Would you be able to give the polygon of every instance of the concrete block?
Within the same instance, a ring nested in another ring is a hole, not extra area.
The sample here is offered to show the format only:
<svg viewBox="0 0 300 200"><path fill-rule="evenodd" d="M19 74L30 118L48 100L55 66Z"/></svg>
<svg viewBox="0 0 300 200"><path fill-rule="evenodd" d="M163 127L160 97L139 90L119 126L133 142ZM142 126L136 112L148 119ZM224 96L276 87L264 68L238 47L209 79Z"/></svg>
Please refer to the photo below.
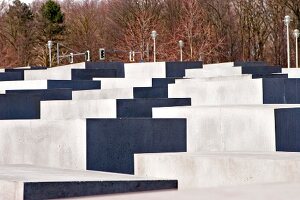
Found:
<svg viewBox="0 0 300 200"><path fill-rule="evenodd" d="M155 154L145 154L135 155L135 175L143 176L169 178L178 180L178 185L179 189L185 189L220 186L241 185L259 183L293 182L300 181L300 173L299 169L300 165L299 157L299 153L250 153L232 152L220 153L216 152L204 153L177 153Z"/></svg>
<svg viewBox="0 0 300 200"><path fill-rule="evenodd" d="M43 80L47 79L58 80L71 80L71 70L74 69L84 69L85 67L85 63L75 63L77 64L73 64L62 66L57 67L49 68L46 70L40 69L42 70L25 70L24 73L24 79L27 80Z"/></svg>
<svg viewBox="0 0 300 200"><path fill-rule="evenodd" d="M188 69L202 68L203 64L202 61L196 61L192 62L166 62L166 77L184 77L185 75L185 70Z"/></svg>
<svg viewBox="0 0 300 200"><path fill-rule="evenodd" d="M117 70L113 69L72 69L71 73L72 79L73 80L93 80L94 77L101 78L114 78L118 77L117 72Z"/></svg>
<svg viewBox="0 0 300 200"><path fill-rule="evenodd" d="M160 152L179 152L186 151L186 123L185 119L153 119L139 118L137 119L87 119L87 169L92 170L108 171L112 172L127 173L133 173L134 166L133 165L133 153Z"/></svg>
<svg viewBox="0 0 300 200"><path fill-rule="evenodd" d="M234 66L251 67L260 66L267 66L267 63L263 61L235 61L234 64Z"/></svg>
<svg viewBox="0 0 300 200"><path fill-rule="evenodd" d="M169 84L175 83L176 78L153 78L152 81L152 87L168 87L168 83Z"/></svg>
<svg viewBox="0 0 300 200"><path fill-rule="evenodd" d="M27 165L5 165L0 167L0 198L7 200L32 200L75 197L121 193L136 192L156 190L175 189L177 188L177 180L168 180L149 178L145 178L127 175L90 171L70 170L50 168L39 167Z"/></svg>
<svg viewBox="0 0 300 200"><path fill-rule="evenodd" d="M86 150L87 146L86 139L86 120L60 120L56 121L38 120L0 120L0 124L1 128L0 133L0 164L29 164L36 165L69 169L79 169L86 170Z"/></svg>
<svg viewBox="0 0 300 200"><path fill-rule="evenodd" d="M87 100L106 99L131 99L134 97L133 92L133 88L116 88L114 89L109 89L93 90L89 90L73 91L73 99L76 100Z"/></svg>
<svg viewBox="0 0 300 200"><path fill-rule="evenodd" d="M289 74L253 74L252 77L255 78L289 78L288 75Z"/></svg>
<svg viewBox="0 0 300 200"><path fill-rule="evenodd" d="M134 94L134 98L168 98L168 87L160 87L162 88L156 87L135 87L134 89L133 87Z"/></svg>
<svg viewBox="0 0 300 200"><path fill-rule="evenodd" d="M99 100L73 100L65 101L67 100L59 101L45 101L41 102L41 119L45 120L67 120L71 119L94 118L116 118L117 114L116 108L117 106L116 100L104 99ZM150 110L151 112L151 107Z"/></svg>
<svg viewBox="0 0 300 200"><path fill-rule="evenodd" d="M207 69L209 68L201 69L187 69L186 72L186 78L202 78L211 77L222 76L226 76L241 75L242 73L242 68L240 67L234 67L230 68L225 68Z"/></svg>
<svg viewBox="0 0 300 200"><path fill-rule="evenodd" d="M9 94L15 94L32 95L39 96L41 101L58 100L72 100L72 89L42 89L40 90L8 90L4 93Z"/></svg>
<svg viewBox="0 0 300 200"><path fill-rule="evenodd" d="M35 95L28 95L8 94L1 94L0 97L0 120L5 119L36 119L40 117L40 103L41 99L39 96Z"/></svg>
<svg viewBox="0 0 300 200"><path fill-rule="evenodd" d="M117 102L117 117L120 118L127 118L148 117L152 118L152 108L155 107L162 107L183 106L187 106L191 105L191 99L189 98L177 98L161 99L158 98L154 99L118 99Z"/></svg>
<svg viewBox="0 0 300 200"><path fill-rule="evenodd" d="M288 68L290 69L286 68L282 68L282 73L288 74L288 77L291 78L300 78L300 69L296 68Z"/></svg>
<svg viewBox="0 0 300 200"><path fill-rule="evenodd" d="M157 62L153 63L149 62L150 63L126 63L124 64L125 72L125 77L128 78L165 78L166 76L166 63L164 62Z"/></svg>
<svg viewBox="0 0 300 200"><path fill-rule="evenodd" d="M256 105L248 106L210 106L188 107L160 108L153 108L153 118L187 118L187 150L190 152L215 151L261 151L265 152L270 151L300 151L299 141L297 139L297 132L298 128L297 118L299 114L299 105Z"/></svg>
<svg viewBox="0 0 300 200"><path fill-rule="evenodd" d="M2 72L0 74L0 81L8 81L19 80L23 80L23 75L21 73L5 72L6 73Z"/></svg>
<svg viewBox="0 0 300 200"><path fill-rule="evenodd" d="M101 89L107 89L124 88L143 87L151 87L152 81L152 79L150 78L93 78L93 80L100 81L101 81Z"/></svg>
<svg viewBox="0 0 300 200"><path fill-rule="evenodd" d="M117 71L117 77L125 77L124 64L125 63L119 62L86 62L85 64L85 68L88 69L113 69Z"/></svg>
<svg viewBox="0 0 300 200"><path fill-rule="evenodd" d="M277 66L248 66L250 67L246 66L248 67L242 67L242 73L245 74L253 74L266 75L274 73L282 73L281 67Z"/></svg>
<svg viewBox="0 0 300 200"><path fill-rule="evenodd" d="M224 68L228 69L232 68L234 65L234 63L232 62L226 62L224 63L219 63L209 64L205 64L203 65L203 69L221 69L219 68L224 69Z"/></svg>

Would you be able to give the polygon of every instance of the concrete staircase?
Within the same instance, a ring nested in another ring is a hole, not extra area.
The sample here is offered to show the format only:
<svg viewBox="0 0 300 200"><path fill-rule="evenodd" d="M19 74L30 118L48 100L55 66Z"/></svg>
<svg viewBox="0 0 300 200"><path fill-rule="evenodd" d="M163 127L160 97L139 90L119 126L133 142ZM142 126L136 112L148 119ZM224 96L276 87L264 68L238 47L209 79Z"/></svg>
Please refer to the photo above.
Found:
<svg viewBox="0 0 300 200"><path fill-rule="evenodd" d="M2 70L0 76L0 199L36 199L61 198L168 189L196 189L196 193L200 193L200 188L237 186L241 185L286 182L300 182L299 154L300 148L299 132L300 106L300 91L298 84L300 72L296 70L284 70L276 66L269 66L263 62L241 62L204 65L200 62L122 63L88 62L52 68L36 68L32 67Z"/></svg>

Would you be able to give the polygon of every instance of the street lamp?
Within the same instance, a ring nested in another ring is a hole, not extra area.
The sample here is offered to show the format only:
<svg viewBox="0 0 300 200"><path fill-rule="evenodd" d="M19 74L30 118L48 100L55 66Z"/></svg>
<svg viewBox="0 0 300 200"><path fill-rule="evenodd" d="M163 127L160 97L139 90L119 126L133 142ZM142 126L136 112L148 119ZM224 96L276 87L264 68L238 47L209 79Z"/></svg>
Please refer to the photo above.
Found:
<svg viewBox="0 0 300 200"><path fill-rule="evenodd" d="M288 62L287 60L288 64L288 68L290 68L290 51L289 36L289 25L292 20L291 20L290 16L287 15L286 17L285 15L284 22L287 28L287 56Z"/></svg>
<svg viewBox="0 0 300 200"><path fill-rule="evenodd" d="M154 58L154 62L156 62L156 41L157 33L154 29L151 33L151 36L153 40L154 44L153 48Z"/></svg>
<svg viewBox="0 0 300 200"><path fill-rule="evenodd" d="M296 68L300 67L299 66L298 53L298 39L300 35L300 33L298 29L295 29L293 33L294 33L294 36L296 40Z"/></svg>
<svg viewBox="0 0 300 200"><path fill-rule="evenodd" d="M53 43L53 41L49 40L47 44L49 52L49 66L52 67L52 62L51 51Z"/></svg>
<svg viewBox="0 0 300 200"><path fill-rule="evenodd" d="M179 43L180 51L180 60L182 63L183 59L183 52L184 42L181 40L179 40L178 45Z"/></svg>

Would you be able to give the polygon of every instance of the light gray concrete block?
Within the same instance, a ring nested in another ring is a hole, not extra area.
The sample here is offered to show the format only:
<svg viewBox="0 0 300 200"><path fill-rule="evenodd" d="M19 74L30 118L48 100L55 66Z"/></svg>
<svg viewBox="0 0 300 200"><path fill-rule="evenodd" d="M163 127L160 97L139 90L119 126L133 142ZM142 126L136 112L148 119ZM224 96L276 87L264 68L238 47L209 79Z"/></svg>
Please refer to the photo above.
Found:
<svg viewBox="0 0 300 200"><path fill-rule="evenodd" d="M300 105L251 105L247 106L209 106L187 107L157 108L153 108L153 118L187 118L187 152L214 151L276 151L275 130L275 109L280 108L300 107Z"/></svg>
<svg viewBox="0 0 300 200"><path fill-rule="evenodd" d="M95 118L117 118L117 113L116 109L117 107L115 99L101 99L99 100L72 100L50 101L41 101L41 119L46 120L63 120L74 119Z"/></svg>
<svg viewBox="0 0 300 200"><path fill-rule="evenodd" d="M0 84L0 90L14 90L31 89L47 89L47 80L34 80L30 81L1 81Z"/></svg>
<svg viewBox="0 0 300 200"><path fill-rule="evenodd" d="M145 63L125 63L124 65L125 73L125 77L128 78L165 78L166 76L166 63L164 62L149 62Z"/></svg>
<svg viewBox="0 0 300 200"><path fill-rule="evenodd" d="M199 82L216 81L225 81L242 80L252 80L252 75L246 74L242 74L244 75L225 76L202 78L197 78L177 79L175 80L175 84L182 85L190 86L198 84L200 84Z"/></svg>
<svg viewBox="0 0 300 200"><path fill-rule="evenodd" d="M186 74L185 77L188 78L200 78L211 77L222 76L226 76L241 75L242 73L242 68L240 67L235 67L229 68L227 67L223 68L219 67L221 68L215 68L211 69L207 68L203 69L187 69L185 70Z"/></svg>
<svg viewBox="0 0 300 200"><path fill-rule="evenodd" d="M86 120L61 120L57 121L39 120L1 120L0 123L1 130L0 131L0 164L29 164L60 168L81 169L86 169Z"/></svg>
<svg viewBox="0 0 300 200"><path fill-rule="evenodd" d="M219 63L209 64L205 64L203 65L203 69L225 69L223 68L229 69L233 67L234 67L234 63L232 62L225 62L223 63Z"/></svg>
<svg viewBox="0 0 300 200"><path fill-rule="evenodd" d="M85 64L83 61L82 63L78 63L67 65L57 67L49 68L46 70L25 70L24 73L24 80L45 80L49 79L54 80L71 80L71 70L74 69L83 69L85 68Z"/></svg>
<svg viewBox="0 0 300 200"><path fill-rule="evenodd" d="M300 78L300 69L298 68L282 68L282 73L284 74L288 74L288 77L291 78Z"/></svg>
<svg viewBox="0 0 300 200"><path fill-rule="evenodd" d="M192 105L220 105L245 104L263 104L263 86L262 79L254 79L252 80L243 80L221 81L214 81L198 82L198 84L186 82L182 82L182 84L171 84L168 86L169 90L169 98L185 98L189 97L192 98Z"/></svg>
<svg viewBox="0 0 300 200"><path fill-rule="evenodd" d="M174 179L178 179L179 189L186 189L208 187L220 186L241 185L259 183L292 182L300 181L300 153L283 153L279 152L273 153L249 153L233 152L221 153L215 152L207 153L201 152L203 153L181 153L137 154L135 156L135 175L153 177L158 177Z"/></svg>
<svg viewBox="0 0 300 200"><path fill-rule="evenodd" d="M88 100L107 99L132 99L133 97L133 88L118 88L114 89L110 89L92 90L72 91L72 96L73 100Z"/></svg>
<svg viewBox="0 0 300 200"><path fill-rule="evenodd" d="M143 87L151 87L152 85L152 78L148 78L149 77L145 78L93 78L93 80L101 81L101 89L109 89L124 88Z"/></svg>

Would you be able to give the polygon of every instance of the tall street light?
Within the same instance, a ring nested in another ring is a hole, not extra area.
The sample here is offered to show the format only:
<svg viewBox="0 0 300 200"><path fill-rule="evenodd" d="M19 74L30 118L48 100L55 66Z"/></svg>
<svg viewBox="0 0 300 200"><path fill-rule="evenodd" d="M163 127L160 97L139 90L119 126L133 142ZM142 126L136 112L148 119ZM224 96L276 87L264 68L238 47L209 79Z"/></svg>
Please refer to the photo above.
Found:
<svg viewBox="0 0 300 200"><path fill-rule="evenodd" d="M288 68L290 68L290 51L289 36L289 25L291 21L291 20L290 16L287 15L286 17L285 15L284 22L287 28L287 56L288 62L287 60L288 64Z"/></svg>
<svg viewBox="0 0 300 200"><path fill-rule="evenodd" d="M51 51L53 43L53 41L49 40L47 44L49 52L49 67L52 67L52 60Z"/></svg>
<svg viewBox="0 0 300 200"><path fill-rule="evenodd" d="M179 40L178 45L179 43L180 51L180 60L182 63L183 59L183 52L184 42L181 40Z"/></svg>
<svg viewBox="0 0 300 200"><path fill-rule="evenodd" d="M294 33L294 36L296 40L296 68L300 67L299 66L298 53L298 39L300 35L300 33L298 29L295 29L293 33Z"/></svg>
<svg viewBox="0 0 300 200"><path fill-rule="evenodd" d="M154 62L156 62L156 41L157 33L154 29L151 33L151 36L153 40L154 44L153 48L154 58Z"/></svg>

